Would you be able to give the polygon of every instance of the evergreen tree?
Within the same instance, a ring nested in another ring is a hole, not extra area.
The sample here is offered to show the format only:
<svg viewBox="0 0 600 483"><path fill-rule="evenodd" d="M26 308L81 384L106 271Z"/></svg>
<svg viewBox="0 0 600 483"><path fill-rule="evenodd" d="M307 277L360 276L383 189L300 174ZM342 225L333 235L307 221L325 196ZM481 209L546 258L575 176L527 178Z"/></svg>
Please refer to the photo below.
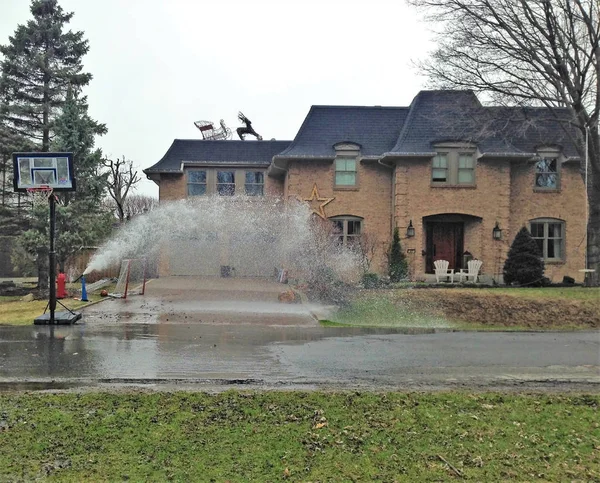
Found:
<svg viewBox="0 0 600 483"><path fill-rule="evenodd" d="M90 50L82 32L65 31L74 13L65 13L56 0L32 0L30 8L33 18L24 25L19 25L8 44L0 47L3 58L0 64L0 123L9 134L27 139L34 150L49 151L55 134L59 132L66 137L64 125L55 130L55 124L62 111L82 109L88 111L84 101L78 105L74 94L91 81L91 74L83 72L82 57ZM34 207L30 214L30 229L20 237L21 246L34 257L37 265L39 288L48 288L48 210L47 206ZM75 147L85 150L93 146L93 135L104 133L105 127L84 116L79 116L87 128L80 128L85 140ZM75 217L67 217L73 224L67 230L76 229ZM66 235L62 229L57 240ZM57 215L57 229L60 229L60 222ZM63 197L63 201L69 202L68 197ZM72 97L69 107L69 91ZM89 168L90 173L94 173L94 168ZM76 117L71 111L70 118ZM97 153L98 162L101 156Z"/></svg>
<svg viewBox="0 0 600 483"><path fill-rule="evenodd" d="M64 104L68 88L80 88L88 84L92 76L88 73L83 73L82 57L89 51L88 42L83 37L83 32L64 31L74 13L65 13L56 0L32 0L30 8L33 18L24 25L18 26L8 45L0 46L0 51L4 57L0 66L0 98L2 102L0 116L10 131L29 139L40 146L41 150L45 152L49 150L52 136L52 128L56 115Z"/></svg>
<svg viewBox="0 0 600 483"><path fill-rule="evenodd" d="M538 285L542 283L545 266L540 250L536 242L531 235L527 228L523 227L517 234L511 246L503 269L504 283L508 285L515 283L522 285Z"/></svg>
<svg viewBox="0 0 600 483"><path fill-rule="evenodd" d="M113 219L112 215L102 204L106 175L101 173L102 161L102 153L100 149L94 149L96 136L106 133L106 127L90 118L86 99L69 90L61 115L57 118L54 129L55 134L52 149L58 152L72 152L77 186L77 192L58 193L59 204L56 208L56 251L58 264L63 268L67 258L84 246L98 245L110 233ZM32 228L21 237L21 246L35 258L40 246L47 246L48 234L48 209L45 205L32 210L31 217L33 221Z"/></svg>
<svg viewBox="0 0 600 483"><path fill-rule="evenodd" d="M408 264L404 253L403 252L400 241L399 229L396 227L393 234L393 239L389 255L389 274L391 282L397 282L407 277L408 273Z"/></svg>

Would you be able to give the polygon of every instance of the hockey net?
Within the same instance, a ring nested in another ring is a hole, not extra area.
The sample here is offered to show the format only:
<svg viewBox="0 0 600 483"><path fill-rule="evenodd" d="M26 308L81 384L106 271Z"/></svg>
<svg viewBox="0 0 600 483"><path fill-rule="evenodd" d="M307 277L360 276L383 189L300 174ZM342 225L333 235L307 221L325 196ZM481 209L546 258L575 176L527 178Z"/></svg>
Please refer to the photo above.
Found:
<svg viewBox="0 0 600 483"><path fill-rule="evenodd" d="M146 279L146 259L127 259L122 261L118 280L114 291L108 295L112 297L125 299L130 295L143 295L145 291Z"/></svg>

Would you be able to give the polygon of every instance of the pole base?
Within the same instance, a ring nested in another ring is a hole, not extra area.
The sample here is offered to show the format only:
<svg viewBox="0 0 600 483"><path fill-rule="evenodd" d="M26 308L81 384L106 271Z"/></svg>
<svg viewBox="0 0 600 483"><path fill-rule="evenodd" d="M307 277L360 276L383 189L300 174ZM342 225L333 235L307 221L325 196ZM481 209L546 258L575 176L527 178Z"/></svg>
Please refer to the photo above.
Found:
<svg viewBox="0 0 600 483"><path fill-rule="evenodd" d="M59 312L55 312L54 322L55 323L51 325L72 325L76 323L82 317L82 313L76 312L72 313L67 311L61 311ZM46 313L40 316L39 316L34 319L34 325L50 325L50 313Z"/></svg>

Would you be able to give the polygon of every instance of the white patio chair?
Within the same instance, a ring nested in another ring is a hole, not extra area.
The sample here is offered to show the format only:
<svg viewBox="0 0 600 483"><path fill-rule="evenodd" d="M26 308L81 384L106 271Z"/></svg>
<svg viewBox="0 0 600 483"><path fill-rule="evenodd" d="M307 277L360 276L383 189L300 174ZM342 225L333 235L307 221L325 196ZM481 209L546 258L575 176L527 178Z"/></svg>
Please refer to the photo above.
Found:
<svg viewBox="0 0 600 483"><path fill-rule="evenodd" d="M454 269L448 269L449 261L445 260L436 260L434 262L436 281L439 284L442 277L445 282L447 278L450 278L451 283L454 283Z"/></svg>
<svg viewBox="0 0 600 483"><path fill-rule="evenodd" d="M469 278L472 278L473 283L476 283L481 267L483 262L480 260L475 259L468 261L468 271L461 270L458 274L460 283L464 280L469 281Z"/></svg>

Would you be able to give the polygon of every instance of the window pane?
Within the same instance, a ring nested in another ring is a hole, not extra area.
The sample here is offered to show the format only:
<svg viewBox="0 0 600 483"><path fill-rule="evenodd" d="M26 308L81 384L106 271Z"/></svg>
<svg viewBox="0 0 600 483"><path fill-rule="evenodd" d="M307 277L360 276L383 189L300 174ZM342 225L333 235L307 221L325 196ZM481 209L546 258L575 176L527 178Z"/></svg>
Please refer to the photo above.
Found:
<svg viewBox="0 0 600 483"><path fill-rule="evenodd" d="M560 240L553 239L549 239L551 240L548 240L548 251L547 258L560 258Z"/></svg>
<svg viewBox="0 0 600 483"><path fill-rule="evenodd" d="M347 234L350 235L358 235L360 234L360 230L361 222L359 221L355 221L349 220L348 223L348 229Z"/></svg>
<svg viewBox="0 0 600 483"><path fill-rule="evenodd" d="M548 188L557 188L558 182L558 163L556 158L544 158L537 162L535 167L536 173L536 180L535 182L537 187Z"/></svg>
<svg viewBox="0 0 600 483"><path fill-rule="evenodd" d="M336 171L356 171L356 160L353 158L337 158L336 161Z"/></svg>
<svg viewBox="0 0 600 483"><path fill-rule="evenodd" d="M446 154L439 154L433 158L433 167L436 168L447 168L447 158Z"/></svg>
<svg viewBox="0 0 600 483"><path fill-rule="evenodd" d="M217 184L217 193L222 196L233 196L235 193L235 185L233 184Z"/></svg>
<svg viewBox="0 0 600 483"><path fill-rule="evenodd" d="M188 181L191 183L206 183L206 171L189 171L188 174Z"/></svg>
<svg viewBox="0 0 600 483"><path fill-rule="evenodd" d="M206 184L188 184L188 195L191 196L205 195L206 193Z"/></svg>
<svg viewBox="0 0 600 483"><path fill-rule="evenodd" d="M542 223L531 223L531 233L534 238L543 238L544 236L544 224Z"/></svg>
<svg viewBox="0 0 600 483"><path fill-rule="evenodd" d="M333 223L333 228L336 233L343 233L343 221L339 220L334 220Z"/></svg>
<svg viewBox="0 0 600 483"><path fill-rule="evenodd" d="M432 180L435 182L446 182L447 178L447 170L445 169L433 169L432 176Z"/></svg>
<svg viewBox="0 0 600 483"><path fill-rule="evenodd" d="M458 173L458 183L461 184L472 184L474 181L474 175L473 170L467 169L461 169Z"/></svg>
<svg viewBox="0 0 600 483"><path fill-rule="evenodd" d="M251 196L262 196L263 194L263 185L261 184L247 184L246 186L245 184L245 189L246 195Z"/></svg>
<svg viewBox="0 0 600 483"><path fill-rule="evenodd" d="M264 183L264 176L263 172L257 171L246 171L245 176L245 182L248 183L256 183L260 184Z"/></svg>
<svg viewBox="0 0 600 483"><path fill-rule="evenodd" d="M471 154L460 154L459 157L459 168L474 168L473 157Z"/></svg>
<svg viewBox="0 0 600 483"><path fill-rule="evenodd" d="M337 172L336 174L336 178L335 185L350 186L354 186L356 183L356 174L351 172Z"/></svg>
<svg viewBox="0 0 600 483"><path fill-rule="evenodd" d="M217 174L217 183L234 183L234 172L232 171L218 171Z"/></svg>
<svg viewBox="0 0 600 483"><path fill-rule="evenodd" d="M346 171L356 171L356 160L354 159L346 159Z"/></svg>
<svg viewBox="0 0 600 483"><path fill-rule="evenodd" d="M551 238L561 238L562 234L561 236L562 231L561 229L562 225L559 223L549 223L548 226L548 236Z"/></svg>
<svg viewBox="0 0 600 483"><path fill-rule="evenodd" d="M557 188L557 174L547 173L549 174L536 174L536 186L540 187L549 188Z"/></svg>
<svg viewBox="0 0 600 483"><path fill-rule="evenodd" d="M557 159L555 158L550 159L544 158L536 163L536 171L539 173L557 173Z"/></svg>
<svg viewBox="0 0 600 483"><path fill-rule="evenodd" d="M543 256L544 240L540 238L536 238L535 240L539 250L541 256Z"/></svg>

